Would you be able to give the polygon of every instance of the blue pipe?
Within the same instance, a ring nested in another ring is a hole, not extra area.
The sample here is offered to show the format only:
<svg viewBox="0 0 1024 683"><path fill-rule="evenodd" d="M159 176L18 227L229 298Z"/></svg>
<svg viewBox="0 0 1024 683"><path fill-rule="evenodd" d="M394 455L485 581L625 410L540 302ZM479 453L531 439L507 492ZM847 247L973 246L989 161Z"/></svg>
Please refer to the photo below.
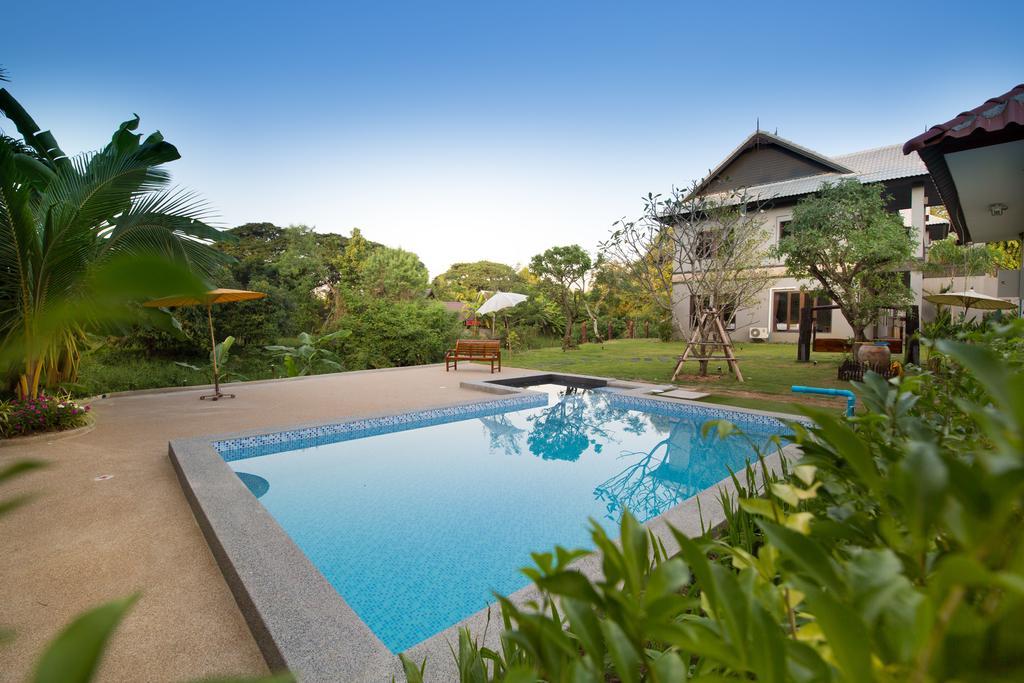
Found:
<svg viewBox="0 0 1024 683"><path fill-rule="evenodd" d="M856 396L852 391L843 389L838 389L802 386L798 385L791 386L791 391L798 393L817 394L831 396L841 396L847 398L846 416L851 417L855 415Z"/></svg>

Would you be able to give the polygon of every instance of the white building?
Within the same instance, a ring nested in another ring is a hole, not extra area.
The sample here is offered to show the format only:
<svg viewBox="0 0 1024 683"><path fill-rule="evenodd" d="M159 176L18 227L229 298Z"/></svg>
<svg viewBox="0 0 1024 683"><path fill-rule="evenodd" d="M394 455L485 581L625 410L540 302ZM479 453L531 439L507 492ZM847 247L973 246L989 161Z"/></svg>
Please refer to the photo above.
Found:
<svg viewBox="0 0 1024 683"><path fill-rule="evenodd" d="M696 189L697 194L705 195L742 190L748 198L759 203L770 241L765 247L774 247L791 219L796 202L821 188L823 184L853 179L863 183L881 183L892 199L888 208L901 214L917 243L915 257L924 258L928 244L933 240L944 238L950 229L948 223L930 216L927 209L941 202L927 169L916 153L905 155L898 144L831 157L826 156L764 131L756 131L722 161ZM770 341L796 343L801 308L809 296L802 290L815 290L815 283L786 277L783 262L767 263L773 279L754 306L738 311L729 325L737 341L766 334ZM853 330L838 310L816 312L815 339L845 340L853 337ZM681 282L684 274L676 273L676 309L674 314L684 330L689 330L697 310ZM891 338L899 334L899 326L891 318L882 320L870 336L877 338ZM913 271L905 275L919 302L922 290L931 291L921 272ZM921 314L924 321L930 317L926 308Z"/></svg>

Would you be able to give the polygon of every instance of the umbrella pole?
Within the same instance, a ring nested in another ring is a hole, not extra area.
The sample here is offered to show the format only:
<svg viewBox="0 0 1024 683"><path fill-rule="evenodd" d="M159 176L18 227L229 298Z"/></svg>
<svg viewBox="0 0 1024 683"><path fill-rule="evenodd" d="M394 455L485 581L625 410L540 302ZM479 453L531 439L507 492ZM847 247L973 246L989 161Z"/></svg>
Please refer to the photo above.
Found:
<svg viewBox="0 0 1024 683"><path fill-rule="evenodd" d="M219 384L219 372L217 364L216 349L216 342L212 317L212 304L207 304L208 323L211 337L211 356L214 380L215 384L215 398L220 395Z"/></svg>
<svg viewBox="0 0 1024 683"><path fill-rule="evenodd" d="M212 304L207 304L207 312L211 341L211 360L214 379L214 393L210 395L204 395L199 398L202 400L209 399L215 401L221 398L234 398L235 394L222 394L219 387L219 370L217 362L216 349L216 341L212 316Z"/></svg>

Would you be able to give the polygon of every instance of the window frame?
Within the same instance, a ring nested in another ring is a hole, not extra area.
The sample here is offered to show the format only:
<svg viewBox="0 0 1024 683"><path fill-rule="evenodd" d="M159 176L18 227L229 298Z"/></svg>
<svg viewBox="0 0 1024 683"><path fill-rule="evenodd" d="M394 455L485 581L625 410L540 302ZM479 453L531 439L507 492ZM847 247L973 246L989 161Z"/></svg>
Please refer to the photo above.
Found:
<svg viewBox="0 0 1024 683"><path fill-rule="evenodd" d="M797 289L773 289L771 303L771 329L775 332L791 333L799 331L800 313L807 299L811 297L810 293ZM832 332L833 321L832 310L828 310L827 320L818 315L814 315L814 332L828 334ZM813 297L812 305L819 306L833 305L832 301L825 295L819 294ZM786 321L783 323L778 320L779 306L778 297L781 295L785 295L785 305ZM796 319L791 319L792 308L793 304L792 300L794 295L796 296ZM785 325L784 329L779 327Z"/></svg>
<svg viewBox="0 0 1024 683"><path fill-rule="evenodd" d="M693 250L693 254L694 260L704 260L712 258L715 254L716 248L714 231L708 229L698 231L694 241Z"/></svg>
<svg viewBox="0 0 1024 683"><path fill-rule="evenodd" d="M781 242L784 236L783 231L786 225L792 223L793 217L791 213L787 215L776 217L776 243Z"/></svg>

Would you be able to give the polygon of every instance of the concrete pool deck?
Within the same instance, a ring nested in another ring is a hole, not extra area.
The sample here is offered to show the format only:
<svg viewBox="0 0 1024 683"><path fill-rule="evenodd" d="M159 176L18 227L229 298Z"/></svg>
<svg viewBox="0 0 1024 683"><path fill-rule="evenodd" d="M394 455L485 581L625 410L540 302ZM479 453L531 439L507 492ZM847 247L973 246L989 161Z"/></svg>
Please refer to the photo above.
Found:
<svg viewBox="0 0 1024 683"><path fill-rule="evenodd" d="M0 467L29 456L49 465L3 487L2 499L29 492L37 496L26 505L0 519L4 550L0 555L0 626L16 631L13 639L0 645L0 682L25 681L44 646L79 612L137 591L143 594L111 641L98 681L179 681L212 676L262 674L268 669L188 504L166 451L169 440L213 434L285 428L301 423L351 418L494 399L485 393L460 387L461 381L511 377L536 372L507 367L493 376L487 367L467 364L447 375L442 366L423 366L231 385L238 398L211 403L197 400L206 388L120 394L92 401L97 426L86 433L5 444L0 450ZM94 481L107 473L112 479Z"/></svg>

